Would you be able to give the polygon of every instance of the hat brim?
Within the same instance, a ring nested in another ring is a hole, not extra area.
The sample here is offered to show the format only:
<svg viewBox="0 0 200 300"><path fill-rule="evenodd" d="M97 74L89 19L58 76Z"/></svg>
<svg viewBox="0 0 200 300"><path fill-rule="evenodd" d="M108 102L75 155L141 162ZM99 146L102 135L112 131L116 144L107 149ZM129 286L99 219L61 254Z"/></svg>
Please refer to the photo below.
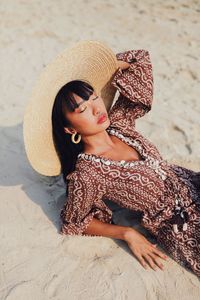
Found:
<svg viewBox="0 0 200 300"><path fill-rule="evenodd" d="M40 174L48 176L56 176L61 174L61 165L53 142L51 113L56 95L62 86L68 82L74 80L83 80L91 84L97 93L100 94L105 104L107 111L109 111L115 95L116 89L110 83L112 76L118 68L116 56L110 48L104 43L97 41L89 41L85 40L77 43L74 47L66 49L61 53L43 69L32 91L30 99L25 109L23 124L23 133L25 149L28 159L32 167Z"/></svg>

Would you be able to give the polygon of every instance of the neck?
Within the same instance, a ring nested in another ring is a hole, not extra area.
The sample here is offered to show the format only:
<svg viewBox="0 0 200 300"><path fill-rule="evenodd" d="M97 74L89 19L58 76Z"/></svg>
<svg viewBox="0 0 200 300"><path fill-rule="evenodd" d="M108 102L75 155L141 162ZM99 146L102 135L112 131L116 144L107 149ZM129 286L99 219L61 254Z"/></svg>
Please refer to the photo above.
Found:
<svg viewBox="0 0 200 300"><path fill-rule="evenodd" d="M109 151L113 149L115 145L111 138L106 130L104 130L94 135L86 136L82 136L82 140L84 144L84 152L87 153L97 154L98 155Z"/></svg>

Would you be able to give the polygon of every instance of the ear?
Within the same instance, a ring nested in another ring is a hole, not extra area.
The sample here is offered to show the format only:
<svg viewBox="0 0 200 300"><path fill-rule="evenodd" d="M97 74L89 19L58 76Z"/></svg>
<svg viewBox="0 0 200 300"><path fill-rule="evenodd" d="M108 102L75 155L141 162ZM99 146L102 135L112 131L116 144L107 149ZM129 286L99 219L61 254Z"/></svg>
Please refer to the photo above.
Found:
<svg viewBox="0 0 200 300"><path fill-rule="evenodd" d="M66 127L64 127L64 131L67 133L72 134L75 132L74 129Z"/></svg>

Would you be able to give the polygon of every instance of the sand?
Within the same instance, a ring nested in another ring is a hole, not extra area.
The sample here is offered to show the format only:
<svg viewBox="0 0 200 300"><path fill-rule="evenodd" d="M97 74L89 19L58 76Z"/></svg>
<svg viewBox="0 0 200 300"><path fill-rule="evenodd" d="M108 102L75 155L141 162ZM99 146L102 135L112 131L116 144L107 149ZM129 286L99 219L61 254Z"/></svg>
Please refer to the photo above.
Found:
<svg viewBox="0 0 200 300"><path fill-rule="evenodd" d="M74 299L155 300L200 299L200 283L197 277L170 258L168 262L163 261L165 267L164 271L145 270L131 253L126 243L120 240L103 237L60 236L59 231L60 224L59 212L65 201L65 188L61 177L49 177L43 176L34 171L28 162L24 148L22 130L23 113L33 86L43 67L61 51L82 39L99 40L105 42L116 52L133 49L148 49L152 58L154 77L154 103L151 111L136 123L138 130L156 145L164 157L170 161L200 171L200 103L199 99L200 85L200 61L199 56L200 44L199 1L122 1L116 0L108 1L86 0L72 1L59 0L38 1L2 0L0 7L0 23L1 33L0 64L1 68L0 133L1 142L0 153L1 166L0 171L0 235L1 241L0 300L18 300ZM150 239L148 232L141 228L136 218L127 210L117 208L114 213L115 221L123 225L130 225L141 230Z"/></svg>

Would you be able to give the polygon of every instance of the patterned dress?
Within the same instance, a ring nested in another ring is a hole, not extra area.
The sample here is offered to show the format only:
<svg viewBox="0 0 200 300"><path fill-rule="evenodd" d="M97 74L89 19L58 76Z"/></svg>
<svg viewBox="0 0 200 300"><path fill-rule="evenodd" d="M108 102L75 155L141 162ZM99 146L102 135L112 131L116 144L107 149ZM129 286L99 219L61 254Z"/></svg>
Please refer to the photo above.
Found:
<svg viewBox="0 0 200 300"><path fill-rule="evenodd" d="M111 125L106 129L109 135L114 135L139 152L141 159L136 161L119 161L96 155L81 152L78 156L75 170L67 176L69 180L67 201L61 211L60 215L62 222L60 233L68 235L88 235L83 232L90 223L93 217L97 218L103 222L112 223L112 210L105 204L104 200L108 199L123 207L140 212L142 216L141 223L152 234L171 257L179 263L193 271L196 275L200 276L200 173L177 165L168 163L160 154L157 148L147 139L138 132L135 127L135 120L151 110L153 95L153 82L152 67L149 52L143 49L139 50L131 50L116 54L116 58L130 63L130 67L125 70L118 69L114 75L111 83L119 92L119 96L108 113Z"/></svg>

